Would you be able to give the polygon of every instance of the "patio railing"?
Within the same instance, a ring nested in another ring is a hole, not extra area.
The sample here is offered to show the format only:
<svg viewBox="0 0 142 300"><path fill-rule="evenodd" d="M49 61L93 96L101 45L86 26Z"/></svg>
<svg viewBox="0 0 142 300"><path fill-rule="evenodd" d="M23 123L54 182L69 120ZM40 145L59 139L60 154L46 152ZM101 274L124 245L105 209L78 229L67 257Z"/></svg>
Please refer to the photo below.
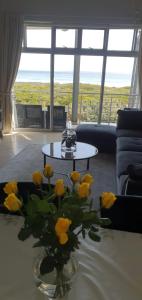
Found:
<svg viewBox="0 0 142 300"><path fill-rule="evenodd" d="M78 100L78 123L85 122L93 122L97 123L98 122L100 102L100 93L89 93L80 92ZM122 109L128 106L129 100L137 97L137 95L121 94L109 94L105 93L103 99L103 106L101 119L101 123L105 123L108 124L112 123L116 123L117 117L117 113L118 109ZM19 93L19 91L15 93L15 97L14 103L41 105L44 112L50 104L50 98L49 91L36 91L37 90L31 91L23 91L21 89ZM54 105L60 105L65 106L65 110L67 113L67 118L71 118L72 112L72 93L67 91L68 92L55 92L54 97ZM21 92L22 94L22 101L20 97Z"/></svg>

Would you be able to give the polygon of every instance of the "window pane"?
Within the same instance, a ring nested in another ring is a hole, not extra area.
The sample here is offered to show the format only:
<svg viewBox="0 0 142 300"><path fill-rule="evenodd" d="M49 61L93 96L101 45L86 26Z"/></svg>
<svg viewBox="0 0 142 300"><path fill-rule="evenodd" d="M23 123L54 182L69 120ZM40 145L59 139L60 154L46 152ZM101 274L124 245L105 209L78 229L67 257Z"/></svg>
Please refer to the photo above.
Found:
<svg viewBox="0 0 142 300"><path fill-rule="evenodd" d="M19 68L14 88L16 103L25 104L41 105L44 110L50 103L50 55L48 54L32 54L24 53L21 55L21 59Z"/></svg>
<svg viewBox="0 0 142 300"><path fill-rule="evenodd" d="M36 28L38 27L27 27L27 47L46 48L51 48L51 29L46 27Z"/></svg>
<svg viewBox="0 0 142 300"><path fill-rule="evenodd" d="M119 50L130 51L132 47L133 36L134 30L130 29L110 29L109 32L108 49L109 50Z"/></svg>
<svg viewBox="0 0 142 300"><path fill-rule="evenodd" d="M134 58L116 57L108 57L107 60L106 70L105 85L104 94L103 107L102 122L107 123L116 123L117 115L117 110L128 106L129 95L130 91L131 81L133 68Z"/></svg>
<svg viewBox="0 0 142 300"><path fill-rule="evenodd" d="M78 114L78 118L80 122L84 121L85 122L97 122L98 120L99 107L100 97L101 77L102 75L102 67L103 57L97 56L99 57L89 56L82 56L81 58L80 71L80 86L79 97Z"/></svg>
<svg viewBox="0 0 142 300"><path fill-rule="evenodd" d="M106 69L105 86L114 87L114 88L125 87L130 87L133 67L134 58L120 57L108 57L107 60Z"/></svg>
<svg viewBox="0 0 142 300"><path fill-rule="evenodd" d="M82 48L86 48L101 49L103 48L104 31L105 30L85 30L87 29L83 30L82 41Z"/></svg>
<svg viewBox="0 0 142 300"><path fill-rule="evenodd" d="M72 98L73 78L74 58L74 56L70 55L55 55L55 66L54 71L55 69L54 76L54 105L57 106L64 106L67 113L67 118L70 119L71 119L72 111ZM56 126L56 124L53 125Z"/></svg>
<svg viewBox="0 0 142 300"><path fill-rule="evenodd" d="M75 30L73 29L57 29L56 32L56 47L70 48L74 48L75 46Z"/></svg>

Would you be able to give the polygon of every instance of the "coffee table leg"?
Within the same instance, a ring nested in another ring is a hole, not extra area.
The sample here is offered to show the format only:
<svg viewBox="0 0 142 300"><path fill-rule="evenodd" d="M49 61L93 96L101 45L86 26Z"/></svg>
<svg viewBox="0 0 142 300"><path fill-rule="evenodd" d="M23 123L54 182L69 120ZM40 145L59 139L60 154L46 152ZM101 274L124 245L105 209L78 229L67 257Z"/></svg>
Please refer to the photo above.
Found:
<svg viewBox="0 0 142 300"><path fill-rule="evenodd" d="M88 157L87 162L87 172L89 170L89 166L90 160Z"/></svg>
<svg viewBox="0 0 142 300"><path fill-rule="evenodd" d="M46 155L44 155L44 168L46 164Z"/></svg>
<svg viewBox="0 0 142 300"><path fill-rule="evenodd" d="M75 160L73 160L73 171L75 171Z"/></svg>

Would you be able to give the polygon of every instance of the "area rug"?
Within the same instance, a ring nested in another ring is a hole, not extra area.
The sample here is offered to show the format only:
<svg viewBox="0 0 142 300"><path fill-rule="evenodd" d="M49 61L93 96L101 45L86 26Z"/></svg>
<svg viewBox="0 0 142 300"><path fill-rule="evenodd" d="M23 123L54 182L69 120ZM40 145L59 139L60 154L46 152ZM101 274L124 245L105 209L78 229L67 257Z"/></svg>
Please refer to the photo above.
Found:
<svg viewBox="0 0 142 300"><path fill-rule="evenodd" d="M43 171L43 157L41 149L42 149L42 145L36 144L29 144L17 155L15 157L8 161L6 165L0 169L0 182L3 182L11 180L22 181L32 181L32 173L37 170ZM90 159L90 172L94 178L94 182L92 188L92 193L94 200L94 207L98 207L99 199L100 194L104 191L109 191L116 192L115 169L115 156L110 154L99 154L95 157ZM53 184L57 178L64 178L66 185L70 185L68 178L59 174L56 174L56 172L63 173L70 173L72 170L72 161L67 161L59 160L48 158L46 162L51 163L55 171L54 177L51 179ZM76 166L76 170L81 170L86 168L86 160L82 161L77 161Z"/></svg>

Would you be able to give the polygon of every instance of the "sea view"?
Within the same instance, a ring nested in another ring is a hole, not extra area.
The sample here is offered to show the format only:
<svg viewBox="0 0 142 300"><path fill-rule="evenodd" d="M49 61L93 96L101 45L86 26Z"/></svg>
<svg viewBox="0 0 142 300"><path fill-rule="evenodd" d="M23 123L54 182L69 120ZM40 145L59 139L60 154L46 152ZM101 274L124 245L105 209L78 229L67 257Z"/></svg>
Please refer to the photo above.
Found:
<svg viewBox="0 0 142 300"><path fill-rule="evenodd" d="M20 70L17 75L16 82L39 82L43 83L50 82L50 72L48 71L32 71ZM130 86L131 84L131 75L129 74L125 74L107 73L106 79L105 81L105 85L111 87L119 87ZM89 72L85 71L80 73L80 82L83 83L100 85L101 83L101 74L98 72ZM61 84L68 83L72 83L73 81L73 72L69 71L62 72L58 71L56 73L55 71L54 81Z"/></svg>

